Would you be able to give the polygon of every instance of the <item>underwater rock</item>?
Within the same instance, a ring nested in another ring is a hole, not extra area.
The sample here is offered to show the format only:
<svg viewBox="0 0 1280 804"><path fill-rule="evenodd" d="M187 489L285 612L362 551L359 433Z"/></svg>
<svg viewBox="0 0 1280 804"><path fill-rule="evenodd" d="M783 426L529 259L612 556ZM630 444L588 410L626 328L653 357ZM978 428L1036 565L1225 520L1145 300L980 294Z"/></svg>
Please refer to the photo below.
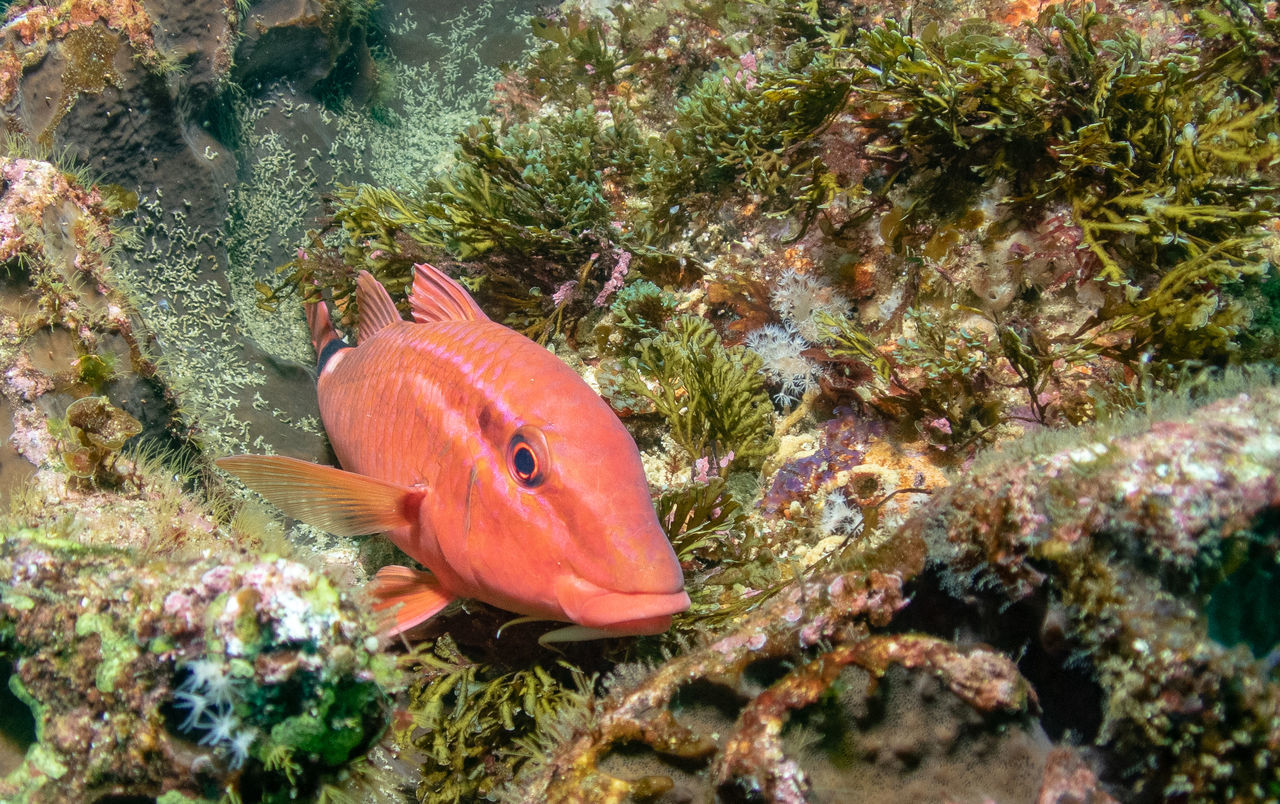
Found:
<svg viewBox="0 0 1280 804"><path fill-rule="evenodd" d="M156 370L146 343L138 338L139 323L125 295L116 288L108 256L119 234L110 229L107 202L98 191L87 191L50 163L21 159L0 159L4 182L0 200L0 258L7 263L7 276L0 288L0 392L6 400L11 430L7 441L29 466L9 472L16 478L29 477L42 466L57 474L65 465L82 477L110 484L118 478L111 467L128 437L142 431L158 443L171 444L170 407L161 389L150 380ZM18 486L8 481L0 483L0 494L11 494ZM86 406L91 398L101 399L94 417ZM81 414L70 412L79 403Z"/></svg>
<svg viewBox="0 0 1280 804"><path fill-rule="evenodd" d="M142 3L80 0L59 6L11 7L1 35L14 59L5 69L4 119L9 129L50 150L63 151L111 180L135 189L168 184L172 180L189 181L205 190L189 196L203 204L213 200L219 180L213 163L199 154L211 140L185 116L207 106L229 65L239 19L233 3Z"/></svg>
<svg viewBox="0 0 1280 804"><path fill-rule="evenodd" d="M314 789L320 779L367 751L385 729L388 711L384 683L395 664L382 656L365 606L320 572L286 559L220 553L193 560L141 560L139 553L92 545L92 528L66 534L50 529L9 529L0 534L0 651L14 663L7 706L28 705L35 731L23 765L0 781L0 799L32 802L92 801L104 796L158 796L171 790L197 799L233 793L247 800L283 800Z"/></svg>
<svg viewBox="0 0 1280 804"><path fill-rule="evenodd" d="M916 606L955 607L993 596L1001 611L1033 601L1042 617L1040 640L1057 662L1084 663L1100 692L1092 695L1084 682L1071 702L1044 701L1104 754L1100 775L1135 801L1183 797L1196 801L1268 798L1280 785L1274 749L1280 742L1280 687L1274 673L1277 639L1267 623L1273 619L1280 537L1274 524L1280 507L1280 389L1267 381L1252 381L1226 397L1187 411L1185 403L1082 431L1053 434L1006 453L992 453L925 505L898 536L926 539L944 598ZM1016 621L994 614L985 634L1017 633Z"/></svg>
<svg viewBox="0 0 1280 804"><path fill-rule="evenodd" d="M2 722L18 728L23 763L0 781L0 797L7 801L90 801L102 796L156 796L168 791L204 798L233 791L251 800L281 800L319 788L371 747L386 726L386 679L394 677L394 660L383 657L365 606L325 573L287 559L227 552L229 538L244 549L262 546L263 528L221 527L207 506L188 493L199 466L172 432L172 407L152 377L155 367L131 306L115 285L108 256L117 234L108 227L108 202L47 162L4 158L0 163L0 256L9 268L0 293L0 389L12 462L2 465L10 513L0 530L0 652L11 691ZM145 427L152 441L142 450L125 445Z"/></svg>
<svg viewBox="0 0 1280 804"><path fill-rule="evenodd" d="M905 605L901 577L873 571L837 574L792 585L720 637L650 669L621 668L607 696L550 730L556 739L508 791L507 800L590 801L896 801L905 789L923 800L980 800L983 794L1002 800L1031 800L1047 783L1051 745L1036 722L1036 697L1011 660L987 648L964 648L926 635L873 633Z"/></svg>
<svg viewBox="0 0 1280 804"><path fill-rule="evenodd" d="M352 58L346 51L355 50L354 59L366 67L361 72L371 81L370 55L362 34L372 4L354 3L343 6L324 0L268 0L252 5L243 28L243 36L237 44L233 76L240 85L253 89L285 78L297 92L309 93L316 83L326 78L341 58Z"/></svg>
<svg viewBox="0 0 1280 804"><path fill-rule="evenodd" d="M244 106L263 90L262 81L309 74L311 83L338 70L348 49L369 56L363 38L369 6L361 3L301 3L291 11L278 2L253 9L229 0L121 2L77 0L57 6L11 6L0 39L7 46L0 62L0 117L14 136L10 151L60 154L59 159L91 169L100 182L115 182L131 200L115 212L129 214L135 231L115 260L165 360L165 383L181 404L175 424L207 438L223 451L243 450L256 441L304 458L323 460L329 455L312 422L318 420L309 374L299 365L280 360L278 345L244 335L243 323L232 312L253 290L253 278L230 276L226 228L249 223L233 220L233 196L243 176L235 149L244 133ZM248 378L218 376L199 360L215 344L222 374L249 374ZM247 422L234 418L227 409L248 410ZM213 386L208 394L190 393L206 380ZM263 270L276 255L260 254Z"/></svg>
<svg viewBox="0 0 1280 804"><path fill-rule="evenodd" d="M900 577L876 572L856 573L799 584L781 592L765 607L745 617L734 630L709 645L668 660L651 672L632 669L632 678L617 682L608 697L596 704L587 723L565 725L567 732L539 763L538 769L516 780L525 798L559 801L581 800L622 801L634 793L671 787L671 781L647 776L629 782L601 770L601 763L615 747L634 742L662 755L696 760L703 766L720 751L715 738L681 723L670 705L681 688L701 678L727 688L729 697L738 698L753 683L744 673L751 664L794 657L797 651L834 637L852 640L865 632L867 623L884 625L903 604Z"/></svg>

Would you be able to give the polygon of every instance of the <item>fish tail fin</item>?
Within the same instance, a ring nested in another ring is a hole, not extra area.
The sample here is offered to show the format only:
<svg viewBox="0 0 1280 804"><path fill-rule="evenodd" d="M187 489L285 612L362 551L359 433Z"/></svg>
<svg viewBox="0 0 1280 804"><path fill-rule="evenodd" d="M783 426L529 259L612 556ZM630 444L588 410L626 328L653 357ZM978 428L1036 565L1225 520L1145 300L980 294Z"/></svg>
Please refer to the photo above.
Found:
<svg viewBox="0 0 1280 804"><path fill-rule="evenodd" d="M330 344L341 339L332 324L327 304L323 300L305 304L306 318L312 342L317 355L321 355Z"/></svg>
<svg viewBox="0 0 1280 804"><path fill-rule="evenodd" d="M435 577L428 573L397 565L382 567L376 574L370 590L375 598L373 610L380 613L386 612L395 619L384 635L394 636L422 623L439 612L454 600L454 596L444 590Z"/></svg>

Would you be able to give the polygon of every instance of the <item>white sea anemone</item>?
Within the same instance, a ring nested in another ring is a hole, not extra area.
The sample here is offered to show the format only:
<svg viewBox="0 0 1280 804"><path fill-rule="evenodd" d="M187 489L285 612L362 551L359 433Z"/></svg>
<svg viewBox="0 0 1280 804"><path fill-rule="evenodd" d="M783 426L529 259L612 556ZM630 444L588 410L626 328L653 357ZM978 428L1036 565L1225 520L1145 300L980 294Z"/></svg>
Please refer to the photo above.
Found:
<svg viewBox="0 0 1280 804"><path fill-rule="evenodd" d="M187 691L177 691L174 696L176 707L190 710L187 717L180 725L180 730L188 731L194 728L206 728L208 717L215 707L212 701L203 693Z"/></svg>
<svg viewBox="0 0 1280 804"><path fill-rule="evenodd" d="M179 689L191 693L202 693L214 705L230 704L234 691L234 681L224 663L202 659L189 662L185 666L189 674Z"/></svg>
<svg viewBox="0 0 1280 804"><path fill-rule="evenodd" d="M767 377L780 385L780 389L774 398L779 405L787 406L792 404L811 388L816 387L820 367L802 353L809 345L789 322L782 326L769 324L748 334L745 343L747 347L758 354L762 361L762 369Z"/></svg>
<svg viewBox="0 0 1280 804"><path fill-rule="evenodd" d="M779 277L770 297L773 307L786 323L794 328L808 343L817 343L821 338L814 316L817 312L823 312L836 317L845 316L850 306L848 301L819 277L787 271Z"/></svg>
<svg viewBox="0 0 1280 804"><path fill-rule="evenodd" d="M842 490L835 489L824 496L819 528L824 532L831 534L851 535L862 525L863 519L861 508L850 504Z"/></svg>
<svg viewBox="0 0 1280 804"><path fill-rule="evenodd" d="M232 737L228 745L231 755L230 768L235 769L240 768L248 757L251 748L257 737L257 731L253 729L242 729Z"/></svg>
<svg viewBox="0 0 1280 804"><path fill-rule="evenodd" d="M187 663L184 667L188 671L188 675L180 688L193 691L206 689L213 680L225 675L225 669L222 663L211 660L199 659Z"/></svg>
<svg viewBox="0 0 1280 804"><path fill-rule="evenodd" d="M222 743L230 743L234 740L236 729L240 725L240 721L231 707L225 707L214 712L210 718L208 731L199 740L200 744L213 746Z"/></svg>

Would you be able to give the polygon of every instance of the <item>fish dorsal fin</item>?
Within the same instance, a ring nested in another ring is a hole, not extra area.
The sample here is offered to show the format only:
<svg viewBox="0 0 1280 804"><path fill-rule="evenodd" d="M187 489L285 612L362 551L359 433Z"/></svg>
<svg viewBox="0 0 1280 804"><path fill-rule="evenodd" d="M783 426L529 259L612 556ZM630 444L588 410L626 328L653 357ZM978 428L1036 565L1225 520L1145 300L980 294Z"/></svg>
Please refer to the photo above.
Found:
<svg viewBox="0 0 1280 804"><path fill-rule="evenodd" d="M375 333L391 323L402 320L393 300L383 285L374 278L368 271L363 270L358 273L356 298L359 312L359 341L364 342Z"/></svg>
<svg viewBox="0 0 1280 804"><path fill-rule="evenodd" d="M381 532L408 525L416 518L416 511L422 490L390 483L339 469L281 456L238 455L216 460L218 466L236 477L291 517L339 536L352 536Z"/></svg>
<svg viewBox="0 0 1280 804"><path fill-rule="evenodd" d="M393 620L385 631L385 636L394 636L425 621L443 609L454 600L454 596L444 590L431 574L396 565L384 566L377 572L372 585L372 592L375 598L373 609L377 613L388 612Z"/></svg>
<svg viewBox="0 0 1280 804"><path fill-rule="evenodd" d="M488 318L464 287L435 267L425 264L415 264L415 275L409 299L413 320L419 323L428 323L455 320L469 320L484 321Z"/></svg>

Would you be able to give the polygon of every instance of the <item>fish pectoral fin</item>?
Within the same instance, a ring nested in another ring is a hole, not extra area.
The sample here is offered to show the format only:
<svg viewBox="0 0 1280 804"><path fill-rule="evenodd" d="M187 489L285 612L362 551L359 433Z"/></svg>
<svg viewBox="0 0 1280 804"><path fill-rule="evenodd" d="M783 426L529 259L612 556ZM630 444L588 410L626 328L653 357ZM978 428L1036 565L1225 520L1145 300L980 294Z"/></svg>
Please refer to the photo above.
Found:
<svg viewBox="0 0 1280 804"><path fill-rule="evenodd" d="M323 353L329 343L340 339L331 322L327 304L323 301L306 304L305 310L306 318L313 346L317 356Z"/></svg>
<svg viewBox="0 0 1280 804"><path fill-rule="evenodd" d="M416 517L422 489L387 482L332 467L281 456L238 455L219 459L216 464L262 496L289 516L338 536L353 536L386 531L411 524Z"/></svg>
<svg viewBox="0 0 1280 804"><path fill-rule="evenodd" d="M489 319L462 285L431 265L423 263L414 265L415 274L409 297L412 318L418 323L426 323L459 320L485 321Z"/></svg>
<svg viewBox="0 0 1280 804"><path fill-rule="evenodd" d="M382 567L376 574L370 589L375 598L373 611L391 613L395 620L386 632L386 636L394 636L425 621L446 607L455 597L441 588L436 578L430 574L397 565Z"/></svg>

